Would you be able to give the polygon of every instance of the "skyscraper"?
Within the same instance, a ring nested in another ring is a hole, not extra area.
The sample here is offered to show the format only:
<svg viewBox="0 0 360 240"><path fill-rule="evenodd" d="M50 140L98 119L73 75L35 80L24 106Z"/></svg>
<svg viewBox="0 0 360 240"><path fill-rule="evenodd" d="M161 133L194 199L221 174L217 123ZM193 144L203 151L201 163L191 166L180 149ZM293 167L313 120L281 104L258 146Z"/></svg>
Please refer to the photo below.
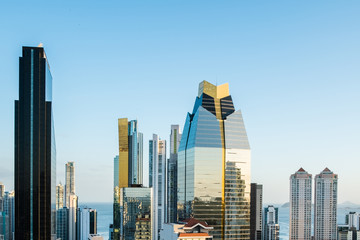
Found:
<svg viewBox="0 0 360 240"><path fill-rule="evenodd" d="M77 220L81 223L79 224L80 228L79 230L80 232L80 239L78 240L88 240L89 233L90 234L97 234L97 213L95 209L85 208L81 208L83 209L80 209L79 219Z"/></svg>
<svg viewBox="0 0 360 240"><path fill-rule="evenodd" d="M76 231L77 227L77 214L78 202L78 198L75 194L71 193L69 197L69 214L68 221L69 227L68 225L69 240L76 239L77 233Z"/></svg>
<svg viewBox="0 0 360 240"><path fill-rule="evenodd" d="M141 142L143 139L142 133L138 132L138 125L137 120L132 120L130 121L126 118L119 118L118 121L119 143L119 177L118 188L127 187L132 184L142 184L142 173L143 147L143 143Z"/></svg>
<svg viewBox="0 0 360 240"><path fill-rule="evenodd" d="M9 218L9 224L8 222L9 228L9 239L12 240L13 238L13 234L15 231L15 195L14 191L10 191L12 192L5 192L4 196L3 197L3 211Z"/></svg>
<svg viewBox="0 0 360 240"><path fill-rule="evenodd" d="M262 202L263 186L259 184L253 183L251 183L251 194L250 215L250 240L262 240L262 232L263 226L262 217L263 219L262 210Z"/></svg>
<svg viewBox="0 0 360 240"><path fill-rule="evenodd" d="M311 214L312 192L312 175L307 173L302 167L298 171L291 175L290 180L290 211L289 234L289 239L294 240L302 239L305 240L311 240Z"/></svg>
<svg viewBox="0 0 360 240"><path fill-rule="evenodd" d="M177 222L177 171L178 151L181 139L181 134L179 125L171 125L170 144L170 157L167 163L167 181L166 179L167 187L167 204L166 202L167 210L167 218L165 222L169 223L173 223Z"/></svg>
<svg viewBox="0 0 360 240"><path fill-rule="evenodd" d="M337 238L337 191L338 175L334 173L327 168L325 168L321 173L315 176L315 197L314 220L314 239L317 240L336 240Z"/></svg>
<svg viewBox="0 0 360 240"><path fill-rule="evenodd" d="M280 234L279 236L280 227L278 223L278 209L271 205L268 206L268 207L264 209L264 236L263 240L279 240Z"/></svg>
<svg viewBox="0 0 360 240"><path fill-rule="evenodd" d="M136 235L136 230L137 220L139 215L150 215L151 209L151 204L152 200L151 198L152 194L152 190L153 189L139 186L137 187L121 188L120 191L121 198L120 196L121 220L121 233L122 239L127 240L137 240Z"/></svg>
<svg viewBox="0 0 360 240"><path fill-rule="evenodd" d="M179 220L193 217L201 221L205 221L215 228L212 232L214 239L250 239L250 233L250 148L241 112L235 110L229 91L228 84L216 86L206 81L199 84L199 89L192 113L188 112L178 152L178 212Z"/></svg>
<svg viewBox="0 0 360 240"><path fill-rule="evenodd" d="M152 175L152 185L149 186L153 188L153 202L152 211L151 215L154 220L153 223L153 232L152 230L153 238L151 239L157 240L159 237L159 232L167 216L166 211L166 163L166 141L160 139L157 134L153 134L153 139L149 141L149 170L151 165L152 172L148 175Z"/></svg>
<svg viewBox="0 0 360 240"><path fill-rule="evenodd" d="M56 186L56 210L61 209L63 208L64 204L63 205L64 195L64 188L62 184L61 183Z"/></svg>
<svg viewBox="0 0 360 240"><path fill-rule="evenodd" d="M65 175L66 179L65 186L65 205L68 209L70 206L70 195L75 194L75 163L73 162L69 162L65 164Z"/></svg>
<svg viewBox="0 0 360 240"><path fill-rule="evenodd" d="M141 185L143 180L142 172L143 170L143 137L142 133L138 132L138 125L137 120L128 121L128 118L119 118L118 122L119 150L119 155L114 158L114 194L113 217L113 239L117 240L120 239L121 233L121 217L122 215L120 207L120 194L121 188L131 187L133 185Z"/></svg>
<svg viewBox="0 0 360 240"><path fill-rule="evenodd" d="M41 47L23 47L22 52L22 56L19 60L19 100L15 100L15 213L15 238L20 240L25 239L50 239L56 235L55 216L56 216L55 201L56 173L56 158L54 131L52 108L52 78L50 69L44 49Z"/></svg>
<svg viewBox="0 0 360 240"><path fill-rule="evenodd" d="M0 197L1 199L4 195L5 189L5 185L0 182Z"/></svg>
<svg viewBox="0 0 360 240"><path fill-rule="evenodd" d="M57 223L56 221L57 227L56 229L57 233L57 238L61 239L62 240L69 240L69 209L65 207L62 208L57 210Z"/></svg>

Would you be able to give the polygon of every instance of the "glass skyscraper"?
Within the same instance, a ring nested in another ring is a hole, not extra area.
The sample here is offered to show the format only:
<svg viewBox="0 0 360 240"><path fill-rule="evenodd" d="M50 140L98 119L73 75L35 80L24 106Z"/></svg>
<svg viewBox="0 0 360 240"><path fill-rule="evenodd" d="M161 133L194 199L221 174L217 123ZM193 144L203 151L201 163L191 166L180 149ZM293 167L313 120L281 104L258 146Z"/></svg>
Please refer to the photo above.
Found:
<svg viewBox="0 0 360 240"><path fill-rule="evenodd" d="M177 171L178 151L181 139L181 134L179 125L171 125L170 144L170 157L167 163L167 201L166 205L167 209L167 218L165 222L169 223L173 223L177 222Z"/></svg>
<svg viewBox="0 0 360 240"><path fill-rule="evenodd" d="M205 221L215 228L212 232L214 239L250 239L250 233L250 148L241 112L240 109L236 111L227 84L216 86L204 80L199 86L199 90L192 113L188 112L178 152L178 215L180 220L193 217L201 221Z"/></svg>
<svg viewBox="0 0 360 240"><path fill-rule="evenodd" d="M70 206L70 195L75 194L75 163L73 162L67 162L65 165L65 174L66 178L65 187L65 205L68 209Z"/></svg>
<svg viewBox="0 0 360 240"><path fill-rule="evenodd" d="M16 194L15 199L15 239L50 239L56 235L56 209L55 198L56 176L56 161L55 140L52 109L52 78L50 69L44 49L41 47L23 47L22 52L22 56L19 60L19 100L15 100L15 190Z"/></svg>
<svg viewBox="0 0 360 240"><path fill-rule="evenodd" d="M121 188L120 193L120 201L121 217L120 215L121 223L120 233L121 235L121 239L126 240L133 240L137 239L135 236L138 217L141 216L150 215L151 210L152 194L152 189L143 187L132 187L130 188Z"/></svg>
<svg viewBox="0 0 360 240"><path fill-rule="evenodd" d="M120 207L121 195L121 189L131 187L134 185L142 185L143 181L143 134L138 131L138 125L137 120L128 121L128 118L120 118L118 122L119 150L119 155L114 158L114 194L113 217L113 238L117 240L120 239L121 233L120 234L121 226L121 217L122 215Z"/></svg>

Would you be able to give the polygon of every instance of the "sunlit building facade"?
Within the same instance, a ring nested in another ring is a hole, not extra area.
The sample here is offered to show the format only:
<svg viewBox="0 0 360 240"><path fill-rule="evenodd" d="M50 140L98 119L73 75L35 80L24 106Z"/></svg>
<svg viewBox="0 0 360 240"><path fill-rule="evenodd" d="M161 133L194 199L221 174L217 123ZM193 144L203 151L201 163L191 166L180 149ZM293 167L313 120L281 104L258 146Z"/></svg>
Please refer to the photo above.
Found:
<svg viewBox="0 0 360 240"><path fill-rule="evenodd" d="M312 175L307 173L302 167L299 170L290 176L290 205L289 212L290 210L289 223L289 240L296 240L300 239L305 240L311 240L311 220L312 186Z"/></svg>
<svg viewBox="0 0 360 240"><path fill-rule="evenodd" d="M64 187L61 183L56 186L56 210L61 209L63 208L64 204L63 205L64 195Z"/></svg>
<svg viewBox="0 0 360 240"><path fill-rule="evenodd" d="M65 165L65 205L68 209L70 206L70 195L72 195L76 194L75 191L75 163L73 162L67 162Z"/></svg>
<svg viewBox="0 0 360 240"><path fill-rule="evenodd" d="M22 56L19 60L19 100L15 100L15 182L15 238L20 240L27 239L50 239L56 236L56 171L56 158L55 139L52 109L52 78L48 61L43 47L22 47Z"/></svg>
<svg viewBox="0 0 360 240"><path fill-rule="evenodd" d="M236 111L227 84L216 86L204 80L199 86L199 90L192 113L188 113L184 127L178 154L178 212L179 220L193 217L201 221L205 221L214 228L212 234L214 239L250 239L250 165L251 157L250 148L241 112L240 109Z"/></svg>
<svg viewBox="0 0 360 240"><path fill-rule="evenodd" d="M320 174L315 175L315 187L314 220L314 240L337 240L337 204L338 182L338 175L334 173L327 168L325 168Z"/></svg>
<svg viewBox="0 0 360 240"><path fill-rule="evenodd" d="M151 168L150 174L152 177L150 188L151 186L153 189L153 203L151 216L154 219L152 227L153 227L152 235L154 240L157 240L159 237L159 233L162 226L166 219L167 214L166 211L166 199L167 201L166 189L166 141L160 139L158 135L154 134L152 140L149 140L149 168Z"/></svg>

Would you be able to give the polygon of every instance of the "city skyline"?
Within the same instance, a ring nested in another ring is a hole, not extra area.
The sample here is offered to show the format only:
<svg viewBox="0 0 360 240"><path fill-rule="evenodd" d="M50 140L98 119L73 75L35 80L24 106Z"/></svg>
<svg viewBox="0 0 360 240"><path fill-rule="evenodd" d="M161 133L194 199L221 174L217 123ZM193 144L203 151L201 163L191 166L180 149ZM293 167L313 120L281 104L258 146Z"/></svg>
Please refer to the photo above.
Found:
<svg viewBox="0 0 360 240"><path fill-rule="evenodd" d="M1 30L10 39L2 39L0 66L1 78L0 99L1 121L0 156L2 181L9 190L14 189L13 178L14 109L13 102L17 97L18 61L22 46L36 46L42 41L51 61L51 69L54 76L54 112L58 155L57 162L57 183L64 178L64 164L69 161L77 162L77 193L82 201L112 201L112 171L113 159L117 152L117 118L127 116L131 119L137 119L146 144L154 131L168 141L170 124L179 124L182 131L185 120L184 115L192 106L198 83L204 79L219 84L229 82L233 93L235 105L242 109L252 149L252 181L264 185L264 203L279 203L288 201L288 176L301 166L312 174L327 166L339 175L339 203L349 200L360 204L359 194L350 191L360 186L353 178L360 163L356 161L360 156L356 151L359 142L356 136L360 134L359 121L359 61L358 32L359 19L355 13L360 4L350 1L348 5L315 3L310 8L292 3L257 6L250 4L231 2L227 5L180 4L178 11L166 3L161 9L158 4L144 4L136 15L139 19L132 17L137 4L129 3L117 5L112 9L106 4L99 10L102 15L110 13L96 24L90 19L99 5L89 4L86 14L78 4L70 7L44 5L43 9L47 8L67 16L64 26L53 27L63 18L50 15L47 11L42 12L48 21L37 25L38 17L30 18L26 10L37 7L24 4L20 9L9 3L1 5L9 10L0 15L0 22L6 23ZM155 33L163 28L171 34L160 32L166 39L156 44L157 36L145 28L152 25ZM117 93L121 86L131 89L137 89L136 99L130 97L135 94L125 92ZM116 24L122 20L130 20L129 25L113 29L112 18ZM148 171L148 150L145 143L144 152L144 172ZM86 184L100 190L94 199ZM224 10L230 17L218 16L216 8ZM264 13L257 21L251 17L251 13ZM187 20L179 17L190 6ZM169 18L169 23L163 23L162 18L174 14L174 19ZM134 27L145 32L139 35L131 32ZM156 108L163 100L166 112ZM246 27L248 23L261 32L257 33ZM205 20L195 16L201 9ZM178 40L176 31L187 34ZM18 11L23 14L18 21L14 19ZM31 24L35 25L32 32L25 30ZM111 37L118 41L128 34L117 46ZM267 22L267 17L272 17L274 26ZM103 38L93 38L92 30ZM241 17L235 13L249 11ZM122 29L122 35L111 32ZM175 19L182 19L184 27ZM43 28L49 29L48 33L42 33ZM152 14L146 12L146 7L152 10ZM140 50L132 51L144 43ZM161 17L155 18L156 13L161 13ZM196 21L194 28L189 24ZM168 56L169 51L173 53L173 57ZM68 51L62 51L65 45ZM30 20L24 23L27 16Z"/></svg>

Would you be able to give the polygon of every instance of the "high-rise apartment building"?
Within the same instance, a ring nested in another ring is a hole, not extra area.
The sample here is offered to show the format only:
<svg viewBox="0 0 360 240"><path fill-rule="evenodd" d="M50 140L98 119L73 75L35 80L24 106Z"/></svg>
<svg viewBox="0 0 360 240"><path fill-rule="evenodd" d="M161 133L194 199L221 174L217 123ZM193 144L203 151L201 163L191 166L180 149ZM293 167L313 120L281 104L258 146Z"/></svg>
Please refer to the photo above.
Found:
<svg viewBox="0 0 360 240"><path fill-rule="evenodd" d="M311 238L311 214L312 192L312 175L307 173L302 167L299 170L290 176L290 202L289 237L290 240L299 240L297 239L310 240Z"/></svg>
<svg viewBox="0 0 360 240"><path fill-rule="evenodd" d="M75 191L75 163L73 162L69 162L65 164L65 176L66 180L65 185L65 205L68 209L70 206L70 195L72 195L76 194Z"/></svg>
<svg viewBox="0 0 360 240"><path fill-rule="evenodd" d="M337 203L338 181L338 175L334 173L327 168L325 168L320 174L315 175L315 196L314 219L314 240L337 240Z"/></svg>
<svg viewBox="0 0 360 240"><path fill-rule="evenodd" d="M177 222L177 161L178 151L181 139L181 134L179 125L171 125L170 142L170 157L167 163L167 178L166 182L167 186L167 197L166 201L167 201L166 205L167 209L167 219L164 221L168 223L173 223Z"/></svg>
<svg viewBox="0 0 360 240"><path fill-rule="evenodd" d="M55 224L56 218L55 199L56 177L56 157L52 108L52 78L48 61L43 47L23 47L22 52L22 56L19 60L19 100L15 100L15 191L16 195L15 200L15 238L20 240L27 239L50 239L56 235L56 228Z"/></svg>
<svg viewBox="0 0 360 240"><path fill-rule="evenodd" d="M143 181L143 134L138 131L138 125L137 120L128 121L128 118L119 118L118 122L119 150L119 155L114 158L114 194L113 217L113 223L112 227L113 235L113 239L118 240L121 236L121 216L122 216L120 204L121 189L130 187L134 185L142 185Z"/></svg>
<svg viewBox="0 0 360 240"><path fill-rule="evenodd" d="M264 209L264 235L263 240L279 240L280 238L280 233L279 235L280 227L278 221L278 209L271 205L268 206L268 207Z"/></svg>
<svg viewBox="0 0 360 240"><path fill-rule="evenodd" d="M229 90L228 84L216 86L204 80L199 86L199 90L192 113L188 113L183 131L178 154L178 211L179 221L192 217L201 221L205 221L214 228L212 232L214 239L250 239L250 180L251 176L250 165L250 148L241 112L240 109L236 111Z"/></svg>
<svg viewBox="0 0 360 240"><path fill-rule="evenodd" d="M166 190L166 141L160 139L157 134L153 134L153 139L149 141L149 170L151 165L152 172L148 175L152 175L152 179L150 187L154 188L153 189L153 203L151 216L154 219L152 228L153 228L152 234L154 240L157 240L159 237L159 233L163 223L164 223L167 215L166 210L166 201L167 197Z"/></svg>
<svg viewBox="0 0 360 240"><path fill-rule="evenodd" d="M64 207L63 201L64 199L64 187L61 183L56 186L56 210L61 209Z"/></svg>
<svg viewBox="0 0 360 240"><path fill-rule="evenodd" d="M250 240L262 240L263 219L262 210L263 209L262 204L263 186L259 184L253 183L251 183L251 193L250 214Z"/></svg>

